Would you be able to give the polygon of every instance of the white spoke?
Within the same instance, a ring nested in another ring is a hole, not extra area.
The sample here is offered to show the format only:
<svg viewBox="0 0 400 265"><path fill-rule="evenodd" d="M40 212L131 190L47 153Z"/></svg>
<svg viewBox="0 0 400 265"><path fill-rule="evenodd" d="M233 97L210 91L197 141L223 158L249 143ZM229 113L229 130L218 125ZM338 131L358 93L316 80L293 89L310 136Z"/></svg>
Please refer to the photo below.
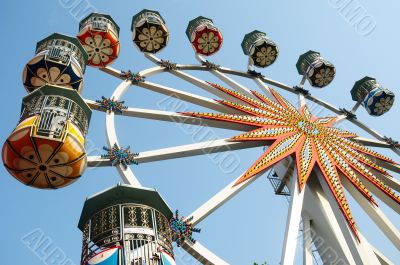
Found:
<svg viewBox="0 0 400 265"><path fill-rule="evenodd" d="M109 66L106 67L98 69L106 73L118 78L123 79L123 77L121 77L121 71L113 68Z"/></svg>
<svg viewBox="0 0 400 265"><path fill-rule="evenodd" d="M182 244L182 248L190 254L202 264L209 265L227 265L229 264L217 256L209 250L203 246L200 242L196 241L194 244L185 242Z"/></svg>
<svg viewBox="0 0 400 265"><path fill-rule="evenodd" d="M158 66L156 67L154 67L140 71L140 75L147 77L149 77L163 72L166 70L162 67ZM108 74L118 78L125 81L126 77L122 75L122 71L120 70L115 69L109 66L102 68L99 69L102 71Z"/></svg>
<svg viewBox="0 0 400 265"><path fill-rule="evenodd" d="M376 147L391 147L388 143L383 141L372 139L367 138L363 137L358 137L351 139L365 146Z"/></svg>
<svg viewBox="0 0 400 265"><path fill-rule="evenodd" d="M212 86L206 82L198 78L179 70L171 70L169 72L177 77L190 83L204 90L217 96L218 98L223 99L237 103L240 103L240 101L234 97L231 96L227 94ZM153 61L157 61L158 59L153 55L146 55L149 59Z"/></svg>
<svg viewBox="0 0 400 265"><path fill-rule="evenodd" d="M357 173L358 176L368 190L372 193L387 205L399 214L400 214L400 205L392 199L389 197L375 185L370 182L361 175ZM378 175L378 172L377 174L374 175Z"/></svg>
<svg viewBox="0 0 400 265"><path fill-rule="evenodd" d="M274 96L273 96L269 87L263 82L258 78L254 78L254 81L266 96L272 100L276 101Z"/></svg>
<svg viewBox="0 0 400 265"><path fill-rule="evenodd" d="M198 117L194 117L181 114L175 112L155 110L136 108L126 108L128 109L123 109L121 113L114 113L117 115L127 116L131 117L149 119L154 120L188 124L202 126L206 126L216 128L244 131L248 131L256 128L255 127L243 124L224 122ZM85 100L91 109L106 112L105 110L100 108L100 103L90 100Z"/></svg>
<svg viewBox="0 0 400 265"><path fill-rule="evenodd" d="M241 102L236 98L227 94L212 86L206 82L200 79L186 73L182 71L176 70L174 70L170 72L172 74L204 90L217 96L218 98L223 99L237 103Z"/></svg>
<svg viewBox="0 0 400 265"><path fill-rule="evenodd" d="M218 71L219 70L210 69L209 71L215 76L218 78L226 84L236 90L236 91L241 93L249 97L254 98L256 98L255 97L248 88L247 88L243 86L226 75ZM196 59L201 63L205 63L206 61L203 57L197 54L196 55Z"/></svg>
<svg viewBox="0 0 400 265"><path fill-rule="evenodd" d="M367 155L366 156L371 160L375 162L376 164L386 169L400 174L400 165L396 164L388 163L390 162L383 161L374 157Z"/></svg>
<svg viewBox="0 0 400 265"><path fill-rule="evenodd" d="M300 93L298 95L299 104L299 108L301 108L306 105L306 100L304 95Z"/></svg>
<svg viewBox="0 0 400 265"><path fill-rule="evenodd" d="M255 141L233 142L226 139L220 139L218 140L214 140L191 144L172 147L149 151L140 152L138 156L134 158L139 164L152 162L185 157L222 152L230 151L248 148L263 146L266 144L261 141ZM105 159L98 156L88 157L88 166L111 166L111 162Z"/></svg>
<svg viewBox="0 0 400 265"><path fill-rule="evenodd" d="M395 191L400 192L400 181L394 178L395 177L390 177L384 176L384 175L377 172L375 173L374 171L374 175L385 184ZM399 169L398 167L397 169Z"/></svg>
<svg viewBox="0 0 400 265"><path fill-rule="evenodd" d="M371 135L376 138L382 141L384 141L384 136L379 133L376 131L370 128L369 127L358 120L354 119L352 119L348 120ZM391 147L391 150L399 156L400 156L400 151L399 149L395 147Z"/></svg>
<svg viewBox="0 0 400 265"><path fill-rule="evenodd" d="M250 179L239 184L235 186L233 185L241 178L239 177L230 183L211 198L205 203L191 214L187 216L193 216L192 224L196 225L208 216L242 190L253 182L263 174L261 173L256 175Z"/></svg>
<svg viewBox="0 0 400 265"><path fill-rule="evenodd" d="M140 152L138 157L135 159L140 163L145 163L164 160L176 158L179 158L219 152L231 151L236 150L248 148L257 147L265 145L266 144L260 141L233 142L226 139L220 139L218 140L214 140L203 142L173 147L150 151Z"/></svg>
<svg viewBox="0 0 400 265"><path fill-rule="evenodd" d="M147 82L139 82L137 85L143 88L175 98L195 104L204 107L217 111L225 113L242 113L231 108L225 106L219 103L212 99L205 97L186 92L180 90L157 84L146 81ZM206 83L207 86L211 86ZM159 102L160 105L163 102Z"/></svg>
<svg viewBox="0 0 400 265"><path fill-rule="evenodd" d="M375 247L373 246L369 243L370 247L376 256L379 260L381 265L396 265L392 262L385 256Z"/></svg>
<svg viewBox="0 0 400 265"><path fill-rule="evenodd" d="M353 185L345 176L341 178L343 185L346 189L363 209L375 223L380 229L390 240L397 248L400 251L400 233L394 225L390 221L380 209L368 201Z"/></svg>
<svg viewBox="0 0 400 265"><path fill-rule="evenodd" d="M100 167L111 166L111 163L109 159L103 158L100 156L88 156L87 161L87 167Z"/></svg>

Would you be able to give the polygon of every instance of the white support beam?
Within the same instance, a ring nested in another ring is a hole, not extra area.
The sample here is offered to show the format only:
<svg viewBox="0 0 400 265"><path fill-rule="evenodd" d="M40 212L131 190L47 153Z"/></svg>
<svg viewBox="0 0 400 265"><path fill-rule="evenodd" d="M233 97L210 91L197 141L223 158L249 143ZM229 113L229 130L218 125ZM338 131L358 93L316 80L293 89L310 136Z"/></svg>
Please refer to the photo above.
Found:
<svg viewBox="0 0 400 265"><path fill-rule="evenodd" d="M310 217L308 213L304 210L302 214L303 232L303 265L313 265L312 244L311 223Z"/></svg>
<svg viewBox="0 0 400 265"><path fill-rule="evenodd" d="M190 254L203 265L229 265L229 263L228 263L217 256L197 241L193 244L194 243L189 243L185 241L182 245L182 248Z"/></svg>
<svg viewBox="0 0 400 265"><path fill-rule="evenodd" d="M350 249L347 245L345 238L342 232L336 216L329 201L325 198L326 196L315 174L313 174L309 179L305 188L303 191L304 193L303 214L309 215L312 221L311 230L311 235L315 245L321 257L327 262L331 262L333 263L340 260L346 260L344 264L357 265L352 256ZM293 158L288 158L274 166L275 171L281 179L286 179L288 174L293 175L295 170L290 166L293 162Z"/></svg>
<svg viewBox="0 0 400 265"><path fill-rule="evenodd" d="M244 182L235 186L233 185L241 178L239 177L230 183L217 193L205 203L189 215L193 217L192 224L196 225L228 201L234 196L253 182L262 175L262 173L256 175L248 180Z"/></svg>
<svg viewBox="0 0 400 265"><path fill-rule="evenodd" d="M297 175L295 172L290 179L290 186L291 198L287 218L285 235L282 252L281 261L280 265L293 265L294 263L296 251L298 240L299 228L303 206L304 196L304 191L300 192L297 179Z"/></svg>
<svg viewBox="0 0 400 265"><path fill-rule="evenodd" d="M264 146L265 143L258 141L254 141L234 142L227 139L220 139L218 140L214 140L185 145L178 146L172 147L149 151L140 152L138 156L135 159L139 164L152 162L185 157L221 152L230 151L248 148ZM99 167L104 166L111 166L111 162L109 160L102 158L98 156L92 156L88 158L88 166L95 166Z"/></svg>
<svg viewBox="0 0 400 265"><path fill-rule="evenodd" d="M306 104L306 100L304 95L300 93L298 95L298 99L299 103L298 104L299 108L301 108L305 106Z"/></svg>
<svg viewBox="0 0 400 265"><path fill-rule="evenodd" d="M87 159L87 167L100 167L111 166L111 163L109 159L103 158L100 156L88 156ZM125 181L124 182L125 184Z"/></svg>
<svg viewBox="0 0 400 265"><path fill-rule="evenodd" d="M354 186L346 177L341 177L342 183L345 188L363 209L374 222L380 229L397 248L400 252L400 233L398 230L379 208L368 201Z"/></svg>
<svg viewBox="0 0 400 265"><path fill-rule="evenodd" d="M361 242L360 246L362 250L364 255L369 262L368 264L372 265L379 264L377 265L381 264L381 260L374 250L375 250L361 233L359 235Z"/></svg>
<svg viewBox="0 0 400 265"><path fill-rule="evenodd" d="M237 82L231 78L224 74L223 74L217 70L211 70L210 72L215 76L225 83L227 85L237 91L251 98L256 98L251 92L250 90Z"/></svg>
<svg viewBox="0 0 400 265"><path fill-rule="evenodd" d="M400 181L394 178L395 177L390 177L384 176L384 175L377 172L376 171L375 176L388 186L394 190L398 192L400 192Z"/></svg>
<svg viewBox="0 0 400 265"><path fill-rule="evenodd" d="M358 136L358 137L351 139L354 141L364 145L365 146L373 147L377 147L390 148L390 145L386 142L380 140L367 138L366 137L362 137Z"/></svg>
<svg viewBox="0 0 400 265"><path fill-rule="evenodd" d="M327 200L323 190L316 176L313 174L309 179L305 189L305 194L303 210L309 215L312 221L311 227L313 242L321 258L328 264L335 264L335 262L352 265L357 265L347 244L344 236L337 219L328 200Z"/></svg>
<svg viewBox="0 0 400 265"><path fill-rule="evenodd" d="M396 265L384 255L375 247L370 244L371 249L372 249L379 261L381 265Z"/></svg>
<svg viewBox="0 0 400 265"><path fill-rule="evenodd" d="M365 124L360 121L356 119L349 119L350 122L357 126L371 135L379 140L384 141L384 136L375 130L371 128ZM393 152L399 156L400 156L400 152L399 148L394 147L390 147L390 148Z"/></svg>
<svg viewBox="0 0 400 265"><path fill-rule="evenodd" d="M359 178L363 183L368 190L396 212L399 214L400 214L400 205L389 197L383 192L373 184L366 179L362 176L358 174L357 174ZM374 174L378 176L380 174L378 173Z"/></svg>
<svg viewBox="0 0 400 265"><path fill-rule="evenodd" d="M368 157L378 165L386 169L400 174L400 165L398 164L394 164L383 161L370 156Z"/></svg>
<svg viewBox="0 0 400 265"><path fill-rule="evenodd" d="M338 205L326 181L322 175L322 174L319 170L317 173L319 181L321 185L325 197L328 201L334 213L335 218L337 221L344 236L346 244L350 248L351 254L355 260L356 264L371 265L379 264L379 262L375 255L370 255L372 253L366 252L367 246L365 246L363 241L359 242L350 229L348 225L343 216L343 214L340 210Z"/></svg>

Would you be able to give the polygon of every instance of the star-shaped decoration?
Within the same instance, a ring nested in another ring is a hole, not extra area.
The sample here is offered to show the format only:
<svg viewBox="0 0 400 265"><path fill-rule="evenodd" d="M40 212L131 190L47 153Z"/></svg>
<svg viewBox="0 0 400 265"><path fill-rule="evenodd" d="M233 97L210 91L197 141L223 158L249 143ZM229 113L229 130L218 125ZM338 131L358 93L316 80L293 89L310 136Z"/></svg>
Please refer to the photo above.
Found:
<svg viewBox="0 0 400 265"><path fill-rule="evenodd" d="M183 217L179 217L179 213L177 209L174 216L172 217L170 221L170 225L174 240L177 244L178 247L180 247L182 243L186 240L191 241L189 242L195 243L196 241L192 236L194 232L199 233L200 233L201 229L195 227L192 223L193 217L190 217L186 219Z"/></svg>
<svg viewBox="0 0 400 265"><path fill-rule="evenodd" d="M132 153L129 146L125 148L120 147L115 143L111 148L105 147L102 148L108 153L101 155L102 158L110 159L112 166L121 164L124 168L127 168L127 166L133 164L137 165L138 163L135 158L140 154L136 153Z"/></svg>
<svg viewBox="0 0 400 265"><path fill-rule="evenodd" d="M257 161L240 177L235 186L240 184L265 171L278 162L290 156L295 159L300 193L302 191L313 169L319 167L347 222L357 238L358 234L339 175L346 177L358 191L372 203L377 205L369 190L365 187L359 177L360 176L375 186L400 205L400 198L395 192L376 177L376 173L391 177L389 173L375 163L375 158L396 165L394 161L369 149L353 140L357 135L348 131L333 127L337 117L326 117L318 118L313 116L306 105L298 109L274 90L270 88L273 100L253 90L254 98L249 97L237 92L211 83L209 84L236 99L238 103L225 100L217 100L222 104L230 108L243 112L243 114L206 113L190 112L184 115L254 126L254 130L241 134L230 139L232 141L265 141L269 147Z"/></svg>
<svg viewBox="0 0 400 265"><path fill-rule="evenodd" d="M124 101L120 101L116 100L113 98L107 98L103 96L101 100L96 100L96 102L100 104L100 109L102 109L106 111L110 111L118 113L122 113L122 110L127 109L127 106L124 105Z"/></svg>

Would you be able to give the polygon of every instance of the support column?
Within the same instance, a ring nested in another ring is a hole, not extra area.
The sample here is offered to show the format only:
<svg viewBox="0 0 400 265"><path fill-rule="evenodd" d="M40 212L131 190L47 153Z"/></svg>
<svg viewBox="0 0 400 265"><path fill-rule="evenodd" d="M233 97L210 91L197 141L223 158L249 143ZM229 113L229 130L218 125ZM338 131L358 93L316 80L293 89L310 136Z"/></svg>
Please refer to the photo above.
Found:
<svg viewBox="0 0 400 265"><path fill-rule="evenodd" d="M297 177L295 172L290 179L291 185L290 183L291 199L287 219L285 236L281 260L281 265L293 265L294 263L295 256L298 239L299 227L303 205L304 195L304 189L302 193L299 190Z"/></svg>

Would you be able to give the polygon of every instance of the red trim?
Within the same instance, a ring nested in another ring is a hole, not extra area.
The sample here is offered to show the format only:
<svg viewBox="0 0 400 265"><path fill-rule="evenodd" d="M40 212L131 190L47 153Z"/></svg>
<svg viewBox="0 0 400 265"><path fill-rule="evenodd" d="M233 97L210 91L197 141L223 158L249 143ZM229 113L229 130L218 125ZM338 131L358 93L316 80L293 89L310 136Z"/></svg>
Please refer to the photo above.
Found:
<svg viewBox="0 0 400 265"><path fill-rule="evenodd" d="M119 246L114 246L116 247L113 247L103 250L90 258L88 261L89 261L95 257L107 251L117 248L117 249L121 249L123 247Z"/></svg>

